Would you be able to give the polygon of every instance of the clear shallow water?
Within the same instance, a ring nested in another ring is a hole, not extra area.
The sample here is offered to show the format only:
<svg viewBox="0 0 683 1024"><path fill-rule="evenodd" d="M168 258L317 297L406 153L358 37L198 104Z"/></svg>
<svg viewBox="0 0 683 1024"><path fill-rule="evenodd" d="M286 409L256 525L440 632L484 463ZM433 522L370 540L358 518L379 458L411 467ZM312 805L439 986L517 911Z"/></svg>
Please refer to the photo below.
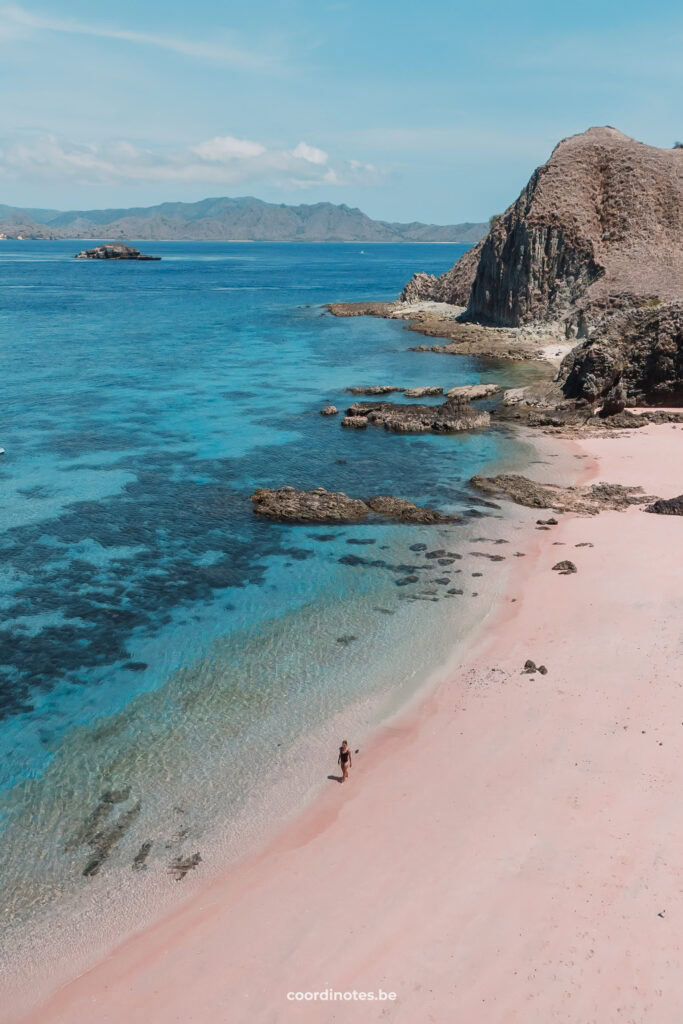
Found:
<svg viewBox="0 0 683 1024"><path fill-rule="evenodd" d="M0 243L0 248L0 340L3 350L0 485L0 815L5 909L17 926L84 905L93 919L101 915L114 885L168 886L168 861L201 849L206 862L213 837L226 857L259 833L275 809L284 810L319 785L327 748L332 771L339 730L363 732L413 692L481 612L471 594L488 583L470 578L482 563L430 567L411 544L467 552L468 525L434 529L380 525L339 528L289 527L258 521L248 499L256 485L326 486L356 494L396 494L449 509L474 507L464 482L493 462L519 457L522 447L497 431L452 437L391 436L376 430L348 432L318 412L324 404L348 405L346 386L367 383L454 385L503 378L501 369L470 359L406 351L416 340L398 323L366 318L337 319L323 313L323 301L392 298L415 269L441 273L467 247L178 243L145 243L143 250L163 255L162 263L74 262L79 243ZM100 831L124 820L126 826L93 877L82 876L95 854L79 832L90 818ZM415 601L397 583L414 564L422 579ZM142 842L152 842L144 873L130 870ZM106 790L129 794L97 812ZM444 577L466 593L445 599Z"/></svg>

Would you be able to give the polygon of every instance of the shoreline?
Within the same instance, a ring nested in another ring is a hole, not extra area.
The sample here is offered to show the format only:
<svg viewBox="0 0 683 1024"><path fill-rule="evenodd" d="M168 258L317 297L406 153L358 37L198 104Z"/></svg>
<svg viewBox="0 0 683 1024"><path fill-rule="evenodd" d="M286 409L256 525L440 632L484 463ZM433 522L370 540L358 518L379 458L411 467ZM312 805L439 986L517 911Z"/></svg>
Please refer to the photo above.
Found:
<svg viewBox="0 0 683 1024"><path fill-rule="evenodd" d="M563 359L572 348L576 341L568 341L563 330L556 323L545 326L500 327L488 326L459 319L467 307L439 301L405 302L395 300L387 301L335 302L325 304L324 308L332 316L344 318L360 316L371 316L382 319L404 321L408 331L428 337L446 339L446 345L414 345L410 350L420 353L427 352L454 355L466 355L486 359L534 363L541 367L559 369Z"/></svg>
<svg viewBox="0 0 683 1024"><path fill-rule="evenodd" d="M390 924L395 915L416 914L414 889L431 895L430 858L443 883L443 843L447 839L455 856L459 842L442 820L441 807L431 799L435 788L445 793L435 774L435 756L441 775L458 766L459 725L446 722L458 705L461 712L478 711L477 701L491 689L504 697L495 673L502 673L509 690L532 691L555 683L556 661L535 635L519 641L531 658L548 663L548 677L517 675L525 659L519 653L517 670L490 667L523 619L525 607L545 596L534 592L540 581L560 594L583 582L585 566L568 581L546 572L547 580L538 580L539 563L563 554L554 550L559 538L596 532L605 537L604 523L638 523L641 528L676 535L676 518L645 515L641 510L605 513L589 519L565 515L551 532L533 530L539 510L520 509L516 538L528 555L514 564L506 595L438 673L438 681L423 686L398 713L369 738L348 787L325 791L276 833L274 839L212 881L201 884L177 910L119 946L98 965L54 994L43 1008L11 1019L30 1022L170 1019L179 998L186 1012L180 1019L215 1020L221 1011L231 1020L300 1019L301 1008L288 1012L279 989L289 977L295 989L377 988L370 977L378 960L403 979L420 949L396 936ZM636 474L652 474L651 435L681 444L670 426L642 428L636 435L582 440L547 439L548 449L576 455L579 482L599 477L615 482L644 484L646 490L663 491ZM424 801L412 791L412 766L422 784L434 819L433 843L426 828L407 866L401 854L381 872L374 845L394 836L390 848L398 853L405 838L395 819L410 829L412 816L399 806L391 810L397 777L414 814ZM399 985L399 998L390 1019L413 1020L423 1011L419 996L413 1005ZM363 947L363 956L352 955L335 939L338 915ZM466 814L456 827L482 817L461 782L454 782ZM266 1009L257 981L258 976L278 979L276 995ZM498 716L493 698L494 721L485 720L480 739L489 744ZM202 974L201 993L191 972L198 958L211 977ZM159 1005L150 1006L142 995L151 983L157 990ZM646 460L623 452L632 442L648 451ZM601 462L612 468L617 464L637 477L602 471ZM373 909L369 922L362 922L363 893ZM339 904L338 876L353 910ZM517 1017L478 1016L478 1020L515 1021ZM453 694L454 680L465 678L469 685ZM190 1007L199 1006L206 1012L190 1017ZM524 1016L519 1021L547 1020L556 1018ZM336 951L334 958L322 950L330 943ZM349 857L341 852L348 832ZM477 750L468 747L468 754L478 760ZM511 780L502 775L504 791ZM449 738L444 759L443 738Z"/></svg>

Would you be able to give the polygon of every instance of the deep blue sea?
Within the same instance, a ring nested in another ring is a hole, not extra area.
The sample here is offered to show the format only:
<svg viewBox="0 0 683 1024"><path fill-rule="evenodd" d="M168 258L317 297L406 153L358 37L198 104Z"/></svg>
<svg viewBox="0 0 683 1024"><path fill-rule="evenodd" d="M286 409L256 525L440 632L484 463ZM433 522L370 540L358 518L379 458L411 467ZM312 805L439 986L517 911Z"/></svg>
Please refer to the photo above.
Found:
<svg viewBox="0 0 683 1024"><path fill-rule="evenodd" d="M399 321L331 317L322 305L333 300L392 299L415 270L442 273L467 247L446 245L139 243L163 259L155 263L75 261L80 242L0 242L0 342L2 346L0 457L0 827L4 866L2 904L18 928L86 902L92 918L104 915L113 886L169 887L169 862L200 851L203 870L260 835L274 813L285 813L317 789L334 766L342 732L354 742L411 695L481 613L483 582L456 561L437 570L411 544L466 552L467 531L493 511L478 503L465 481L495 462L523 457L523 446L498 430L444 437L391 435L377 429L346 431L318 411L330 402L344 409L350 385L386 383L408 386L510 380L509 369L461 357L407 351L420 340ZM466 513L464 526L432 528L374 524L340 528L285 526L257 520L248 499L256 486L285 485L342 489L353 495L392 494ZM82 873L96 855L82 828L89 823L115 832L105 859L89 877ZM421 576L417 589L397 585L409 570ZM132 868L143 842L152 844L143 867ZM446 596L445 577L464 594Z"/></svg>

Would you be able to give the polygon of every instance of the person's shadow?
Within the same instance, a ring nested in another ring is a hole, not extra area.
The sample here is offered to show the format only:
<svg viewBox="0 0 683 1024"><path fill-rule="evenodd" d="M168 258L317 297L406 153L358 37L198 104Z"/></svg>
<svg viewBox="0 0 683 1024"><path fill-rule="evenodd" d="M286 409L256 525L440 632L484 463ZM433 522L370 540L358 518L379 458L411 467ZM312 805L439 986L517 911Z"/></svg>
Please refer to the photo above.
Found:
<svg viewBox="0 0 683 1024"><path fill-rule="evenodd" d="M332 775L328 775L327 777L329 781L334 781L339 783L343 783L343 776Z"/></svg>

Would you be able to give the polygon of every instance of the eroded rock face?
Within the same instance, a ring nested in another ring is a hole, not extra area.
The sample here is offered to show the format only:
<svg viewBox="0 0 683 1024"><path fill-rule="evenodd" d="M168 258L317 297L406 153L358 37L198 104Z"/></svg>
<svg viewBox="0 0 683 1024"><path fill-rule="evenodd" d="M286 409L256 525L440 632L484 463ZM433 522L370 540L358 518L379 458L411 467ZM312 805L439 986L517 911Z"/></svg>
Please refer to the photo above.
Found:
<svg viewBox="0 0 683 1024"><path fill-rule="evenodd" d="M345 523L362 521L374 515L380 518L409 523L433 524L459 521L459 517L445 514L426 506L419 506L407 500L390 496L376 496L364 500L350 497L343 492L330 492L322 488L307 491L303 491L288 486L277 489L259 489L252 495L253 509L256 514L275 520L296 523L322 522L333 523Z"/></svg>
<svg viewBox="0 0 683 1024"><path fill-rule="evenodd" d="M490 423L490 413L472 408L469 402L450 399L444 403L434 406L414 404L401 404L389 402L357 402L347 409L347 418L364 417L368 423L396 433L451 433L487 427Z"/></svg>
<svg viewBox="0 0 683 1024"><path fill-rule="evenodd" d="M560 379L566 396L594 401L611 394L617 388L622 389L625 402L632 404L643 401L653 404L683 403L683 302L663 304L648 302L637 308L608 313L592 328L591 337L574 348L564 359L560 372ZM683 268L680 288L683 295Z"/></svg>
<svg viewBox="0 0 683 1024"><path fill-rule="evenodd" d="M576 332L587 329L594 309L614 305L633 307L655 294L661 302L679 300L683 275L683 153L644 145L612 128L602 126L559 142L547 163L536 171L516 202L494 221L482 247L467 314L495 324L512 325L566 318Z"/></svg>
<svg viewBox="0 0 683 1024"><path fill-rule="evenodd" d="M444 302L458 306L467 306L476 272L484 240L462 255L450 270L438 277L420 272L415 274L402 291L399 297L399 302L412 303L425 300Z"/></svg>
<svg viewBox="0 0 683 1024"><path fill-rule="evenodd" d="M501 474L494 477L474 476L470 483L479 490L492 496L508 498L518 504L533 508L549 508L559 512L571 512L592 515L604 510L622 510L634 505L640 505L653 501L652 496L645 495L641 487L630 487L602 482L585 487L564 487L553 484L542 484L518 474Z"/></svg>
<svg viewBox="0 0 683 1024"><path fill-rule="evenodd" d="M611 127L598 127L559 142L547 163L536 171L515 203L492 221L488 236L439 279L419 273L409 282L401 296L401 301L438 300L468 305L464 318L479 324L508 328L551 326L582 342L565 359L560 377L567 398L600 401L622 384L627 403L683 404L683 149L660 149L639 143Z"/></svg>

